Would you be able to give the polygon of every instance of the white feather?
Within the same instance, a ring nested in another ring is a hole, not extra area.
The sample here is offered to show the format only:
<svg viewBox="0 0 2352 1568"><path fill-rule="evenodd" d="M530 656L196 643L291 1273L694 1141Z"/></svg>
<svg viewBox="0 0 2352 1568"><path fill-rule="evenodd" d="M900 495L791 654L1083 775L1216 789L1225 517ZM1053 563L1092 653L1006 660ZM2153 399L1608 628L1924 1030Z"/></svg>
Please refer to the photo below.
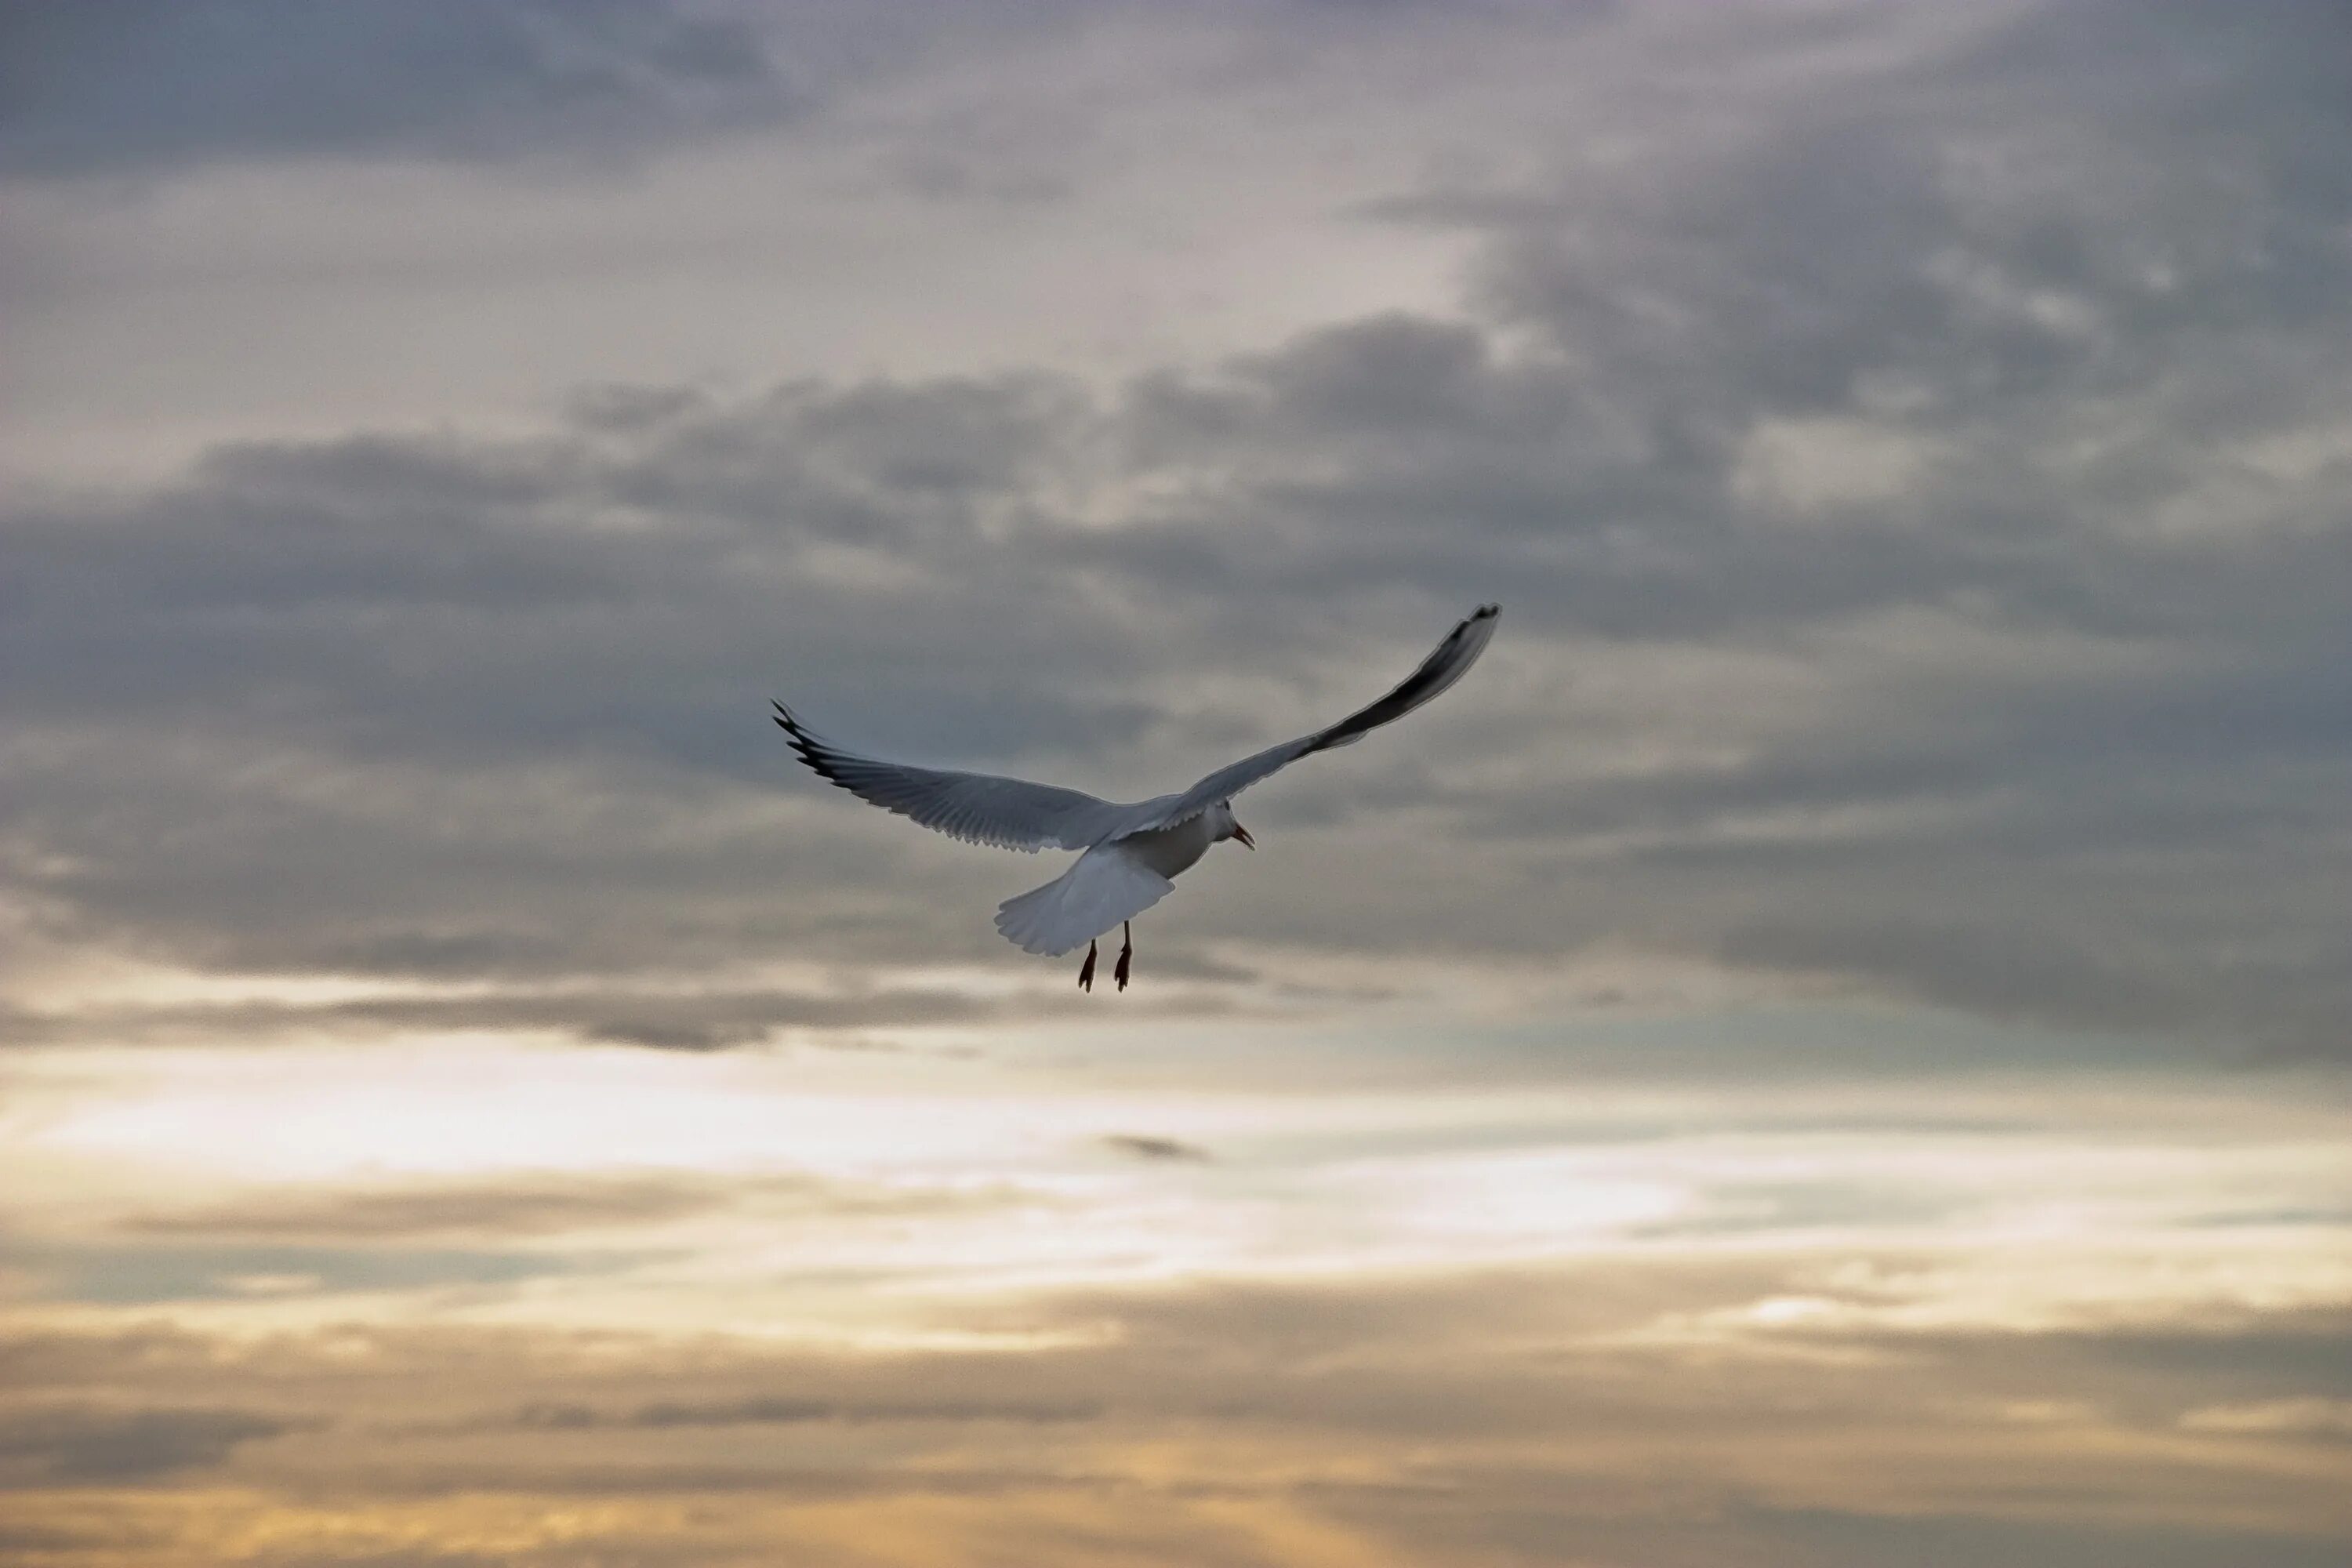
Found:
<svg viewBox="0 0 2352 1568"><path fill-rule="evenodd" d="M1173 882L1151 868L1124 843L1115 841L1088 850L1060 878L1003 902L996 916L997 930L1027 952L1053 955L1066 953L1150 908L1172 889Z"/></svg>

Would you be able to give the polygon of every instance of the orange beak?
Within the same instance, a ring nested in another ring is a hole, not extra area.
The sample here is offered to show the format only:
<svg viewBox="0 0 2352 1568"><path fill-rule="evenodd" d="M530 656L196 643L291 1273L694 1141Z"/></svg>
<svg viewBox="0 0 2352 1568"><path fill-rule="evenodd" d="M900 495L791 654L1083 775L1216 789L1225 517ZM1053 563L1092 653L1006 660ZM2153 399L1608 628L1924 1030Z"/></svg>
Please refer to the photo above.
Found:
<svg viewBox="0 0 2352 1568"><path fill-rule="evenodd" d="M1234 837L1246 847L1255 850L1255 840L1246 829L1235 823Z"/></svg>

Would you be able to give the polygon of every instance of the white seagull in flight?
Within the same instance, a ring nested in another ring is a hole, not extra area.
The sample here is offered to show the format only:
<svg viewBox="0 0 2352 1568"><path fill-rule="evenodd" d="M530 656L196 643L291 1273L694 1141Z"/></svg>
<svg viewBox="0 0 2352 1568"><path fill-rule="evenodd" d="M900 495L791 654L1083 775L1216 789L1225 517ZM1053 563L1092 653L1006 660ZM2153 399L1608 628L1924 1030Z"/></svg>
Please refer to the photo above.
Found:
<svg viewBox="0 0 2352 1568"><path fill-rule="evenodd" d="M1234 838L1254 850L1255 842L1232 814L1231 798L1303 756L1348 744L1427 702L1460 679L1492 639L1499 605L1488 603L1457 625L1415 671L1389 694L1321 731L1273 746L1208 774L1188 789L1134 804L1115 804L1078 791L1006 777L912 766L850 752L818 737L779 700L774 720L789 734L793 751L819 775L869 803L962 840L1029 853L1049 847L1083 852L1062 877L1001 904L994 922L1002 934L1028 952L1059 956L1087 943L1078 985L1091 991L1098 938L1117 924L1124 932L1114 975L1120 991L1128 986L1132 953L1130 920L1172 890L1172 879L1196 863L1217 842Z"/></svg>

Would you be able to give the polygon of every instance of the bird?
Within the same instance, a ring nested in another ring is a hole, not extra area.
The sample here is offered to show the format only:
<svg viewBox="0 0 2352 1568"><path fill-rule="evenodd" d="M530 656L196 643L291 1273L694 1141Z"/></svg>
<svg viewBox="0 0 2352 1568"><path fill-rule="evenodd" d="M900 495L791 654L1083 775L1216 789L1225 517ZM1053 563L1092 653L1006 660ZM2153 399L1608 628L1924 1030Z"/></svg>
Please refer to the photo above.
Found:
<svg viewBox="0 0 2352 1568"><path fill-rule="evenodd" d="M1078 987L1092 992L1099 940L1117 925L1123 933L1113 977L1122 993L1130 982L1133 950L1131 921L1173 890L1173 878L1196 864L1213 845L1231 840L1255 851L1257 842L1233 814L1233 797L1305 756L1346 745L1428 702L1461 679L1492 639L1500 605L1488 602L1456 625L1415 670L1388 694L1323 729L1265 749L1208 773L1185 790L1131 804L1113 803L1076 790L1003 776L914 766L852 752L820 737L781 700L773 700L774 717L797 757L822 778L875 805L968 843L1033 853L1050 848L1079 851L1078 858L1055 879L1004 901L995 914L997 931L1027 953L1061 957L1087 943Z"/></svg>

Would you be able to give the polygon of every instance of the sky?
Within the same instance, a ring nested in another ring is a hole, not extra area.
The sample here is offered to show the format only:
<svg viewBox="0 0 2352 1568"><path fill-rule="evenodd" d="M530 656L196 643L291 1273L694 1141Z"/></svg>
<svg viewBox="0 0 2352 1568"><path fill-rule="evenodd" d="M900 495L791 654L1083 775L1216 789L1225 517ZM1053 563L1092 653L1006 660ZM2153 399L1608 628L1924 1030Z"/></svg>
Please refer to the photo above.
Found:
<svg viewBox="0 0 2352 1568"><path fill-rule="evenodd" d="M0 1556L41 1568L1147 1564L1635 1568L2334 1565L2352 1532L2352 21L2330 0L1833 0L1225 4L6 0L0 47ZM1412 720L1255 787L1236 806L1260 850L1217 849L1138 926L1135 986L1087 994L992 931L991 909L1061 868L921 834L799 769L765 714L776 696L844 745L1139 798L1348 712L1490 598L1501 629L1470 677Z"/></svg>

